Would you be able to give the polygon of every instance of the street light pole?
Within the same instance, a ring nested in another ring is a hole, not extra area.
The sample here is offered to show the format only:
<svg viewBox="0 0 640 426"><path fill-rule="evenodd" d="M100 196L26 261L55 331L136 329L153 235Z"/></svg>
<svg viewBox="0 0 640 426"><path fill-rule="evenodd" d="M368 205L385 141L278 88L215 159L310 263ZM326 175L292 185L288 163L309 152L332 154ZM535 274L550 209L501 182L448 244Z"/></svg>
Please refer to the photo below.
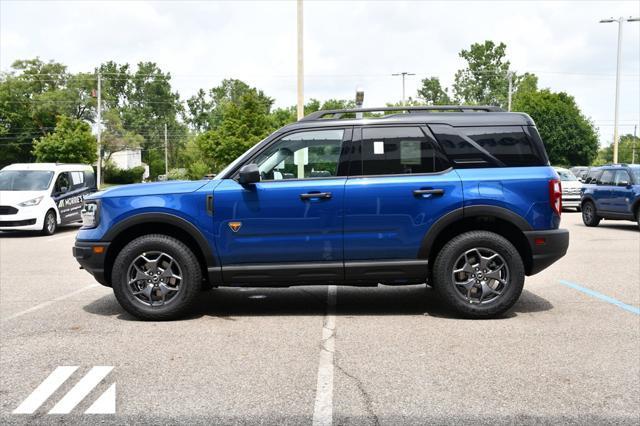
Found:
<svg viewBox="0 0 640 426"><path fill-rule="evenodd" d="M406 105L405 96L405 77L408 76L412 76L416 75L414 73L406 72L401 72L399 73L395 73L391 75L394 76L402 76L402 105L404 106Z"/></svg>
<svg viewBox="0 0 640 426"><path fill-rule="evenodd" d="M618 130L619 114L620 81L621 67L622 41L622 32L623 24L625 21L629 22L640 21L640 17L628 18L619 17L618 19L612 19L614 18L600 20L600 23L609 23L618 22L618 34L617 57L616 80L615 96L614 119L614 130L613 153L613 163L618 163L618 154L619 134Z"/></svg>

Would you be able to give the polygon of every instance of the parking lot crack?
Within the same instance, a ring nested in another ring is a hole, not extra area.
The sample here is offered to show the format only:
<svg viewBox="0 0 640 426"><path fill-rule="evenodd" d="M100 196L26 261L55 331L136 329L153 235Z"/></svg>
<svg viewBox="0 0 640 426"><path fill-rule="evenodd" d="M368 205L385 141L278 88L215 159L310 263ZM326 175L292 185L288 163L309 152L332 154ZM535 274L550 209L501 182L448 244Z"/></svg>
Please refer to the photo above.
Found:
<svg viewBox="0 0 640 426"><path fill-rule="evenodd" d="M364 385L360 379L354 375L346 371L339 363L336 356L335 364L335 368L339 371L344 375L349 378L354 382L360 393L364 402L364 407L368 417L372 419L373 423L377 426L379 426L380 422L378 417L375 413L373 407L373 401L370 395L365 388Z"/></svg>

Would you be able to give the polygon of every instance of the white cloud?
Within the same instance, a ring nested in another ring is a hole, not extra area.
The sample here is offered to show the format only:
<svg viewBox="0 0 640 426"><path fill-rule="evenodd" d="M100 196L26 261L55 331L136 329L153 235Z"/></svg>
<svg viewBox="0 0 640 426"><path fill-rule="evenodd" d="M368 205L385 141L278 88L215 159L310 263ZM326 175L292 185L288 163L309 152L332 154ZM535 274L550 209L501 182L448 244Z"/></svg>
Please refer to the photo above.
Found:
<svg viewBox="0 0 640 426"><path fill-rule="evenodd" d="M401 81L390 73L407 70L418 75L407 80L407 95L414 95L421 78L436 75L449 85L456 70L463 65L457 52L473 43L489 39L506 42L514 70L537 72L542 86L566 91L575 96L583 111L599 124L604 142L611 139L617 34L617 24L597 24L600 19L611 16L640 16L640 3L636 1L494 2L416 2L332 2L306 1L305 6L305 98L351 98L357 85L366 88L365 104L373 106L401 98ZM72 71L90 71L102 61L113 60L120 62L156 61L162 69L172 72L174 86L185 98L201 88L213 87L226 77L240 78L262 89L281 106L295 104L296 41L295 2L239 2L117 1L105 2L1 1L0 6L0 69L7 70L13 60L38 56L67 64ZM622 132L630 132L640 117L640 24L629 23L624 26L623 70L621 110Z"/></svg>

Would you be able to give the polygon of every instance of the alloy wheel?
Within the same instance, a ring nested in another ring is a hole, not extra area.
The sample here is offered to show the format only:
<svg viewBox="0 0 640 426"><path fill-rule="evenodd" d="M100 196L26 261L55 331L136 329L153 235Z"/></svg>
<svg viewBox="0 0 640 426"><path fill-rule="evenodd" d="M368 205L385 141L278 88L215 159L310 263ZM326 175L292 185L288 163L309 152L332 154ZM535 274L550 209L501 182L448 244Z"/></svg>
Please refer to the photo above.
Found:
<svg viewBox="0 0 640 426"><path fill-rule="evenodd" d="M509 283L509 267L503 257L492 249L484 248L473 248L466 251L455 261L452 276L452 282L457 294L470 304L483 304L492 302L498 298L503 294Z"/></svg>
<svg viewBox="0 0 640 426"><path fill-rule="evenodd" d="M180 291L183 278L182 270L179 265L172 256L164 252L158 251L150 251L137 256L130 264L127 275L127 286L136 300L148 306L161 306L166 305L175 300Z"/></svg>

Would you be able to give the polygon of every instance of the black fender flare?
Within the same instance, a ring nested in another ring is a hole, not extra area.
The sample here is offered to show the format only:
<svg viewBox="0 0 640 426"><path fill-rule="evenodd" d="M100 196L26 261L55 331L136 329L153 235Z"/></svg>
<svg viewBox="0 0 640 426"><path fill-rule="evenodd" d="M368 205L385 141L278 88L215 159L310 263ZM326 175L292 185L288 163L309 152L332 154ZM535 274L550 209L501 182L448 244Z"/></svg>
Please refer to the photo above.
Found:
<svg viewBox="0 0 640 426"><path fill-rule="evenodd" d="M141 224L150 223L161 223L174 226L185 232L196 241L208 267L217 265L213 250L204 236L197 227L187 220L179 216L169 213L147 212L133 215L117 223L108 230L103 237L101 241L112 241L128 229Z"/></svg>
<svg viewBox="0 0 640 426"><path fill-rule="evenodd" d="M512 224L524 232L533 230L530 224L521 216L505 208L491 205L473 205L475 206L462 207L452 211L439 218L429 229L423 238L418 254L418 259L428 259L430 254L430 250L439 235L450 225L462 219L481 216L492 216L506 221Z"/></svg>
<svg viewBox="0 0 640 426"><path fill-rule="evenodd" d="M582 209L583 204L587 201L591 201L594 205L595 208L595 201L591 195L586 195L582 196L582 197L580 201L580 205Z"/></svg>

